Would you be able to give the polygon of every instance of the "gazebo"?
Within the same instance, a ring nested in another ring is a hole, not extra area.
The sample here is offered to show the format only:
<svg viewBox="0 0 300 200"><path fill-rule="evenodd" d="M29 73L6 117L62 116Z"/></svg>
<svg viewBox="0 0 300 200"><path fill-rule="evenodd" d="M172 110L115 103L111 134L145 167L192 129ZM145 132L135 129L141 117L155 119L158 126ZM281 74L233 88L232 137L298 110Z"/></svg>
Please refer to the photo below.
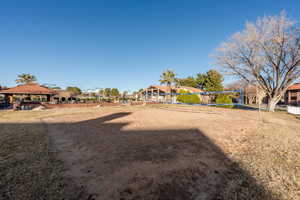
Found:
<svg viewBox="0 0 300 200"><path fill-rule="evenodd" d="M18 86L2 90L0 90L0 94L4 94L5 95L5 99L9 102L7 103L13 103L14 96L18 96L23 98L21 99L27 99L27 98L31 99L31 96L34 96L45 97L45 101L49 102L51 99L56 93L56 91L40 85L36 83L28 83L26 84L18 85Z"/></svg>

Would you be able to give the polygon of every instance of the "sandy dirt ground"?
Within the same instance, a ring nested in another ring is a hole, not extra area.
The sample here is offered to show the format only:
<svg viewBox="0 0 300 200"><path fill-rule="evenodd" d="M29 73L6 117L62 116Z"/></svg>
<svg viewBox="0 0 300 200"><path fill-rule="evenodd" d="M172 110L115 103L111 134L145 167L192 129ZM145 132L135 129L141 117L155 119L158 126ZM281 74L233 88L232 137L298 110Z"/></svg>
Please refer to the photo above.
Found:
<svg viewBox="0 0 300 200"><path fill-rule="evenodd" d="M128 107L124 108L105 109L92 113L84 113L44 118L42 122L46 123L48 135L50 136L53 150L58 152L59 158L63 160L67 167L66 176L70 177L88 190L91 199L181 199L220 199L220 192L225 190L224 185L237 172L252 179L247 173L237 167L232 158L245 149L247 138L257 130L257 112L216 108L196 108L175 106L167 107L140 107L132 108ZM233 192L234 188L229 186L228 192Z"/></svg>
<svg viewBox="0 0 300 200"><path fill-rule="evenodd" d="M257 111L206 107L167 105L147 105L145 106L126 106L52 109L37 111L2 111L0 117L0 199L11 200L28 199L103 200L230 200L300 200L300 117L282 112L269 113L261 112L260 118Z"/></svg>

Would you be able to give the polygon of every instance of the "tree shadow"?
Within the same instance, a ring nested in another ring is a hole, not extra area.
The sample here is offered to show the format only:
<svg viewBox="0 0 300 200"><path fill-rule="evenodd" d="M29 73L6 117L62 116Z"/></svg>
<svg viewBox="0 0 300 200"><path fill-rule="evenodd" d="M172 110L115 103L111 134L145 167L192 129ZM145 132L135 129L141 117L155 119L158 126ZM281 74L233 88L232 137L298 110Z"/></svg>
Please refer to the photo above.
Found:
<svg viewBox="0 0 300 200"><path fill-rule="evenodd" d="M208 200L227 199L273 199L271 193L264 189L247 171L243 169L235 162L227 157L223 151L208 137L199 129L181 129L143 130L139 129L133 130L125 129L131 122L127 120L119 120L131 114L130 112L121 112L94 119L72 123L45 123L52 143L52 149L56 149L58 158L63 161L67 169L65 175L72 178L77 184L86 186L90 199L149 200L182 200L203 199ZM9 124L9 126L17 126L20 124Z"/></svg>

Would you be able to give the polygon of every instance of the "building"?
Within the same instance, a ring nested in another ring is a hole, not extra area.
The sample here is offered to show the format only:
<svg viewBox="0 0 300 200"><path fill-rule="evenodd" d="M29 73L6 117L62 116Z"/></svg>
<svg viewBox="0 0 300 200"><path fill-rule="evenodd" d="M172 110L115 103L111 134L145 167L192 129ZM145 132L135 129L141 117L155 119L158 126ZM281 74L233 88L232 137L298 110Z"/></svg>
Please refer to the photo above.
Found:
<svg viewBox="0 0 300 200"><path fill-rule="evenodd" d="M260 103L267 103L267 98L265 92L258 86L254 84L250 84L240 81L239 82L235 82L228 85L225 90L242 90L243 92L243 103L246 104L258 104L260 100ZM236 96L236 98L240 98L238 97Z"/></svg>
<svg viewBox="0 0 300 200"><path fill-rule="evenodd" d="M300 82L294 84L289 87L288 88L286 92L285 98L286 102L286 104L291 105L295 105L300 106Z"/></svg>
<svg viewBox="0 0 300 200"><path fill-rule="evenodd" d="M72 94L72 92L64 90L58 89L60 90L56 90L55 89L56 93L53 97L53 99L57 102L61 103L70 101L74 99L76 99L75 95Z"/></svg>
<svg viewBox="0 0 300 200"><path fill-rule="evenodd" d="M0 94L0 109L4 108L8 105L7 104L5 100L5 95L4 94ZM3 90L3 89L0 85L0 91Z"/></svg>
<svg viewBox="0 0 300 200"><path fill-rule="evenodd" d="M141 98L143 101L158 102L164 102L171 99L166 99L168 98L166 94L171 92L172 90L172 93L176 93L176 89L175 91L172 87L171 91L170 88L166 86L154 85L152 85L142 91L141 94Z"/></svg>
<svg viewBox="0 0 300 200"><path fill-rule="evenodd" d="M36 83L27 83L29 84L18 85L18 86L2 90L0 90L0 94L4 95L5 101L10 104L14 103L14 101L24 101L22 100L29 101L48 102L52 100L53 97L56 93L56 91L43 86L41 86Z"/></svg>
<svg viewBox="0 0 300 200"><path fill-rule="evenodd" d="M170 93L179 93L181 89L182 90L183 90L190 93L197 93L204 92L203 90L196 88L185 86L175 87L177 88L172 87L171 89L167 86L156 85L152 85L140 92L140 96L143 101L152 102L161 102L159 103L167 102L171 102L176 103L176 96L173 96L171 97ZM206 103L207 100L208 102L208 98L200 94L198 95L201 101L201 102Z"/></svg>
<svg viewBox="0 0 300 200"><path fill-rule="evenodd" d="M266 103L268 102L267 97L265 93L261 88L256 85L248 85L243 88L244 94L244 103L247 104L258 104L260 100L260 103Z"/></svg>

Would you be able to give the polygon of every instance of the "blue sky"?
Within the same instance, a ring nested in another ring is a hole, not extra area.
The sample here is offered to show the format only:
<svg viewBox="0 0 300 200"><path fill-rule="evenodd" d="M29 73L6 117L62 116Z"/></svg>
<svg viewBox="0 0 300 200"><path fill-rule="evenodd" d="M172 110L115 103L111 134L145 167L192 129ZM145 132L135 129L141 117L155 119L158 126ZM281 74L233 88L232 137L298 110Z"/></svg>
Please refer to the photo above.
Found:
<svg viewBox="0 0 300 200"><path fill-rule="evenodd" d="M0 1L0 74L0 85L13 86L18 73L31 73L37 76L39 83L46 83L55 84L62 87L71 86L78 86L85 89L108 87L116 87L122 90L128 90L132 91L153 84L157 84L162 70L169 68L174 69L180 78L209 70L212 66L213 60L210 56L219 44L229 38L230 35L242 29L246 21L253 21L259 16L277 14L283 9L287 12L288 16L300 22L300 3L296 0L264 0L256 1L212 0L208 1L194 0L112 0L78 1L74 0L16 1Z"/></svg>

